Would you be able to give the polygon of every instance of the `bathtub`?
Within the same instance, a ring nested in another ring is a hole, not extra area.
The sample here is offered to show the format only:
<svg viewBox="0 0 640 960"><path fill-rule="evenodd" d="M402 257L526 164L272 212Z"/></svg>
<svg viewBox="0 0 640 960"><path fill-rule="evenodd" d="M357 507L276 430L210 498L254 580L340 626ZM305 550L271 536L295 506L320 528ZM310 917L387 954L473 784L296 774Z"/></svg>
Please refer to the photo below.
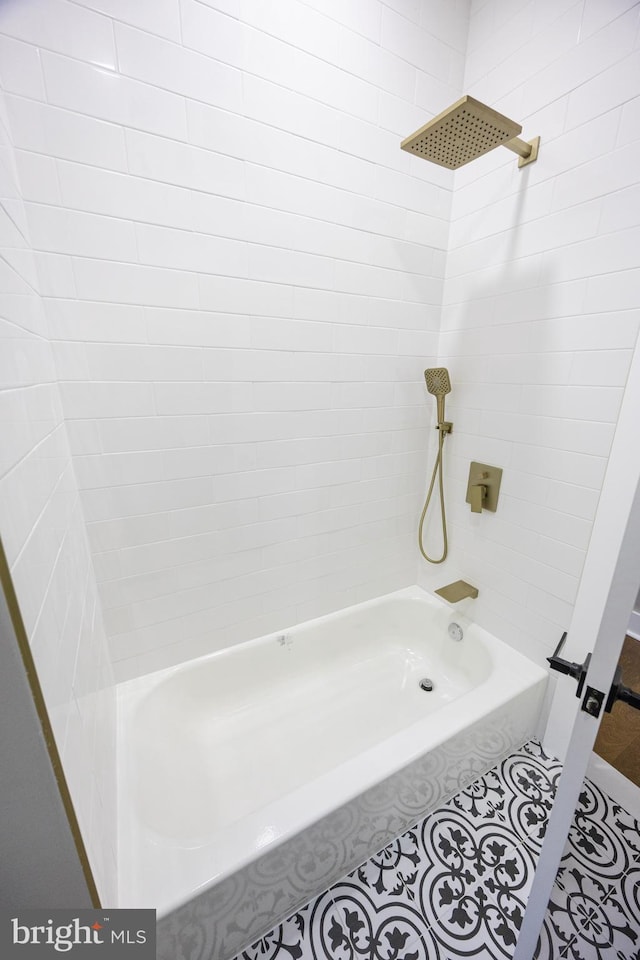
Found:
<svg viewBox="0 0 640 960"><path fill-rule="evenodd" d="M462 616L460 610L414 587L119 685L119 906L152 907L158 910L158 958L227 960L364 860L535 734L547 677L546 672Z"/></svg>

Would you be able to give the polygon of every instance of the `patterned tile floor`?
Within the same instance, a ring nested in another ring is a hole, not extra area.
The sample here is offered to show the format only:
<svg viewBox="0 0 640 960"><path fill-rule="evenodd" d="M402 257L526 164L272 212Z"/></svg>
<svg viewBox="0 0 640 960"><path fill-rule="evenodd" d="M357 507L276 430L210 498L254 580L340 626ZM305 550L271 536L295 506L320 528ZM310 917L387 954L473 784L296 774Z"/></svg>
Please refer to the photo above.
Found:
<svg viewBox="0 0 640 960"><path fill-rule="evenodd" d="M561 767L533 740L507 759L239 955L238 960L511 960ZM586 781L537 949L536 960L640 960L640 823L590 783Z"/></svg>

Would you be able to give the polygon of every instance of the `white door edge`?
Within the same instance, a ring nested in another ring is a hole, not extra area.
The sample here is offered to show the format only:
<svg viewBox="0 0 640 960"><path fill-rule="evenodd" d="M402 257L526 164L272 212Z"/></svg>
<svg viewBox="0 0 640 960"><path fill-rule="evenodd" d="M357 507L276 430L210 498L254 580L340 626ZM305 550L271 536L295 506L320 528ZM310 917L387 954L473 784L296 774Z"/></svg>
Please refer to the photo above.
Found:
<svg viewBox="0 0 640 960"><path fill-rule="evenodd" d="M638 440L638 413L640 409L640 348L636 345L613 442L565 648L561 655L570 661L583 662L587 652L592 654L584 689L590 686L608 695L640 583L640 444ZM576 682L565 676L559 676L544 738L545 749L560 757L564 763L513 960L530 960L533 956L595 742L602 714L595 718L579 708L582 701L576 697Z"/></svg>

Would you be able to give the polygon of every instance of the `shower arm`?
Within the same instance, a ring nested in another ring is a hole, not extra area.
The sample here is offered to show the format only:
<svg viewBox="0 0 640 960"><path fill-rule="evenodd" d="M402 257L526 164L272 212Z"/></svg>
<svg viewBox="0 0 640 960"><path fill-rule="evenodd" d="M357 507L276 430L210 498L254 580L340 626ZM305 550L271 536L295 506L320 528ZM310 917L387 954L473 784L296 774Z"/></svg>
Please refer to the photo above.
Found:
<svg viewBox="0 0 640 960"><path fill-rule="evenodd" d="M516 136L510 140L500 144L515 153L520 157L518 164L519 168L533 162L537 159L540 140L539 136L534 138L530 141L525 141Z"/></svg>
<svg viewBox="0 0 640 960"><path fill-rule="evenodd" d="M511 140L506 142L502 145L513 152L524 158L528 158L530 156L532 148L531 144L518 137L515 137Z"/></svg>

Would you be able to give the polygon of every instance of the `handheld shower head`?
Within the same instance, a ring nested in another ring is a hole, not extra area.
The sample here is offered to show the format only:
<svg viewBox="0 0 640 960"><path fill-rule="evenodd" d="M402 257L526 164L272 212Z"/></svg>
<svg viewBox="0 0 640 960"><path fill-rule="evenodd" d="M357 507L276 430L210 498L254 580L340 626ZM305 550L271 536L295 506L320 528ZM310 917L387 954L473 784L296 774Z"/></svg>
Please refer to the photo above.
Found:
<svg viewBox="0 0 640 960"><path fill-rule="evenodd" d="M437 398L437 409L438 451L431 480L418 526L418 541L421 554L429 563L442 563L447 556L448 548L443 477L443 447L445 438L452 430L452 423L444 421L444 415L445 395L451 392L451 384L447 368L429 368L424 371L425 381L428 392ZM443 548L441 557L437 559L430 557L426 552L424 545L424 524L436 481L438 480L442 526Z"/></svg>
<svg viewBox="0 0 640 960"><path fill-rule="evenodd" d="M451 392L451 384L449 374L447 368L429 368L424 371L426 385L428 392L437 397L437 416L438 424L444 423L444 399L445 395Z"/></svg>

